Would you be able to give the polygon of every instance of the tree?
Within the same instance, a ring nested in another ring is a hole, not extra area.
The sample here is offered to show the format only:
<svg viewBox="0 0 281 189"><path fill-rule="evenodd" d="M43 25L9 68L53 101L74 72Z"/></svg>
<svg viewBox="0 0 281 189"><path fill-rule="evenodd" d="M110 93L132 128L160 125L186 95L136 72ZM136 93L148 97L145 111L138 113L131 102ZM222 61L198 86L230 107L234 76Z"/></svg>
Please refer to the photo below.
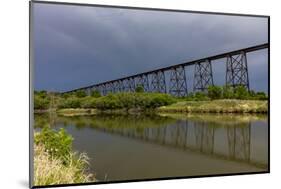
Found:
<svg viewBox="0 0 281 189"><path fill-rule="evenodd" d="M41 91L34 91L34 95L44 98L48 97L47 96L47 91L43 90Z"/></svg>
<svg viewBox="0 0 281 189"><path fill-rule="evenodd" d="M223 86L222 93L223 98L225 99L229 99L234 98L234 92L232 87L228 85L224 85L226 86Z"/></svg>
<svg viewBox="0 0 281 189"><path fill-rule="evenodd" d="M194 100L197 101L202 101L209 100L209 99L205 93L203 92L196 92L194 96Z"/></svg>
<svg viewBox="0 0 281 189"><path fill-rule="evenodd" d="M81 108L81 98L75 97L70 97L66 99L61 99L58 104L58 107L61 108Z"/></svg>
<svg viewBox="0 0 281 189"><path fill-rule="evenodd" d="M101 97L101 95L99 91L98 90L94 90L91 92L91 96L96 98Z"/></svg>
<svg viewBox="0 0 281 189"><path fill-rule="evenodd" d="M218 86L209 86L208 89L208 97L213 100L214 99L220 99L222 96L222 88Z"/></svg>
<svg viewBox="0 0 281 189"><path fill-rule="evenodd" d="M185 98L186 101L193 101L194 99L194 94L195 93L192 92L188 93L188 94Z"/></svg>
<svg viewBox="0 0 281 189"><path fill-rule="evenodd" d="M251 99L255 99L256 98L256 94L254 90L250 90L248 93L248 94Z"/></svg>
<svg viewBox="0 0 281 189"><path fill-rule="evenodd" d="M83 90L79 90L75 92L76 97L80 97L79 98L87 96L86 92Z"/></svg>
<svg viewBox="0 0 281 189"><path fill-rule="evenodd" d="M247 87L245 87L241 85L242 86L238 86L234 89L235 95L235 97L238 99L247 99L249 97L249 93L247 89L245 88Z"/></svg>
<svg viewBox="0 0 281 189"><path fill-rule="evenodd" d="M256 99L261 100L267 100L268 99L267 95L263 92L257 92L255 96Z"/></svg>
<svg viewBox="0 0 281 189"><path fill-rule="evenodd" d="M34 109L39 109L44 110L49 108L50 103L50 99L46 97L44 98L38 95L35 95L34 100Z"/></svg>
<svg viewBox="0 0 281 189"><path fill-rule="evenodd" d="M34 109L39 109L44 110L49 108L50 102L50 98L47 92L45 91L35 91L34 94Z"/></svg>
<svg viewBox="0 0 281 189"><path fill-rule="evenodd" d="M142 85L137 85L136 90L135 88L135 92L140 93L144 92L144 89Z"/></svg>
<svg viewBox="0 0 281 189"><path fill-rule="evenodd" d="M71 95L68 93L64 93L60 96L62 96L62 98L69 98Z"/></svg>

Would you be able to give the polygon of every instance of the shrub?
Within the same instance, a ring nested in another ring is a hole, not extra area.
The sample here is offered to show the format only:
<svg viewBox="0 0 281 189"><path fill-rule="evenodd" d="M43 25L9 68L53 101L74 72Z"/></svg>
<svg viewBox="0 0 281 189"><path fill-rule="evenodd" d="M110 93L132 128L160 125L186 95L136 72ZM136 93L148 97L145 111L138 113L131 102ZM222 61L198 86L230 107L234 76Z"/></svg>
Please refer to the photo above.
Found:
<svg viewBox="0 0 281 189"><path fill-rule="evenodd" d="M34 109L48 109L50 105L50 99L46 96L47 97L38 96L40 95L35 95L34 98Z"/></svg>
<svg viewBox="0 0 281 189"><path fill-rule="evenodd" d="M72 149L72 144L73 138L65 132L66 131L62 128L57 132L53 130L48 127L44 127L41 132L35 135L34 141L36 145L40 145L41 144L45 146L46 150L50 155L63 161L63 164L66 164L70 163L69 160L69 154L71 153Z"/></svg>
<svg viewBox="0 0 281 189"><path fill-rule="evenodd" d="M255 96L256 99L259 100L267 100L268 99L267 95L263 92L257 92Z"/></svg>
<svg viewBox="0 0 281 189"><path fill-rule="evenodd" d="M83 90L79 90L75 92L75 96L80 98L83 97L87 96L86 92Z"/></svg>
<svg viewBox="0 0 281 189"><path fill-rule="evenodd" d="M66 99L60 99L58 107L61 108L81 108L81 98L74 97L70 97Z"/></svg>
<svg viewBox="0 0 281 189"><path fill-rule="evenodd" d="M249 93L247 89L243 86L236 86L238 87L234 88L235 98L240 99L248 99L249 97Z"/></svg>
<svg viewBox="0 0 281 189"><path fill-rule="evenodd" d="M234 98L234 91L232 87L227 85L225 86L223 86L222 91L222 97L225 99L230 99Z"/></svg>
<svg viewBox="0 0 281 189"><path fill-rule="evenodd" d="M43 91L34 91L34 95L37 96L44 98L48 97L47 96L47 91L41 90Z"/></svg>
<svg viewBox="0 0 281 189"><path fill-rule="evenodd" d="M193 101L195 96L193 92L192 92L188 93L188 94L184 99L184 100L189 101Z"/></svg>
<svg viewBox="0 0 281 189"><path fill-rule="evenodd" d="M249 98L254 99L255 99L256 95L255 91L251 90L248 92Z"/></svg>
<svg viewBox="0 0 281 189"><path fill-rule="evenodd" d="M208 93L207 93L209 98L212 99L220 99L222 96L222 91L221 87L217 86L209 86L208 89Z"/></svg>
<svg viewBox="0 0 281 189"><path fill-rule="evenodd" d="M101 97L101 95L99 91L98 90L94 90L91 92L91 96L96 98Z"/></svg>
<svg viewBox="0 0 281 189"><path fill-rule="evenodd" d="M101 97L96 100L96 108L103 110L108 109L118 109L116 108L121 107L119 102L117 96L112 94L109 94L106 96Z"/></svg>
<svg viewBox="0 0 281 189"><path fill-rule="evenodd" d="M81 108L96 108L96 106L97 98L90 96L86 96L88 97L85 97L80 100L80 104Z"/></svg>
<svg viewBox="0 0 281 189"><path fill-rule="evenodd" d="M135 92L139 93L143 93L144 91L144 89L142 85L137 85L136 90L135 88Z"/></svg>
<svg viewBox="0 0 281 189"><path fill-rule="evenodd" d="M209 99L205 93L203 92L196 92L194 96L194 100L197 101L204 101L209 100Z"/></svg>
<svg viewBox="0 0 281 189"><path fill-rule="evenodd" d="M134 103L131 103L133 107L140 108L151 108L149 107L150 105L150 99L147 94L142 93L140 94L136 93L135 96L134 95L132 102Z"/></svg>
<svg viewBox="0 0 281 189"><path fill-rule="evenodd" d="M134 93L128 92L126 93L119 93L115 94L117 97L119 102L120 108L124 108L128 110L129 109L133 107L136 107L136 94Z"/></svg>
<svg viewBox="0 0 281 189"><path fill-rule="evenodd" d="M60 96L63 98L68 98L72 95L68 93L64 93Z"/></svg>
<svg viewBox="0 0 281 189"><path fill-rule="evenodd" d="M149 107L153 108L157 108L157 107L169 105L175 102L176 101L171 95L165 94L155 93L157 94L152 95L151 100L150 98L150 103Z"/></svg>
<svg viewBox="0 0 281 189"><path fill-rule="evenodd" d="M167 94L153 93L118 93L116 94L110 94L106 96L101 97L96 100L96 104L95 104L97 109L105 110L106 109L120 109L124 108L128 110L128 109L133 108L143 108L141 109L150 108L154 108L165 105L168 105L176 101L175 100L172 96L171 96Z"/></svg>

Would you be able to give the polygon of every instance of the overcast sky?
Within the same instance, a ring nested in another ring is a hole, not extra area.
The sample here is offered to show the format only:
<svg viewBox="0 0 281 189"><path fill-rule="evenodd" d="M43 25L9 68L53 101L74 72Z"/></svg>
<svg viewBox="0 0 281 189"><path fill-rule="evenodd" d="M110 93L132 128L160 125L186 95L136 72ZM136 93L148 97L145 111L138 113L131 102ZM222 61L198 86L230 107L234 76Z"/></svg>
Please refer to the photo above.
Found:
<svg viewBox="0 0 281 189"><path fill-rule="evenodd" d="M35 76L34 82L35 90L42 90L63 91L81 87L146 71L226 52L260 44L267 43L267 18L233 16L187 13L124 9L62 5L42 4L34 3L34 20L33 29L34 39L33 44ZM248 60L250 87L255 90L267 91L268 71L267 50L263 50L248 54ZM214 62L213 67L214 83L221 85L225 83L225 58ZM193 86L193 66L186 68L188 89L191 90Z"/></svg>

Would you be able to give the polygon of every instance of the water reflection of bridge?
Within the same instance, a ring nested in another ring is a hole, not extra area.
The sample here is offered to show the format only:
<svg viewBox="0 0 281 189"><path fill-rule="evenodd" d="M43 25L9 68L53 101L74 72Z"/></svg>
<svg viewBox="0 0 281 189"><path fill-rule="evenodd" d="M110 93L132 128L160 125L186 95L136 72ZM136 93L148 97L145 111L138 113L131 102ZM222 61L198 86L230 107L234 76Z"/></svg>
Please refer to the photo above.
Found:
<svg viewBox="0 0 281 189"><path fill-rule="evenodd" d="M69 122L79 128L89 127L103 132L115 134L130 138L164 146L195 152L200 154L219 159L243 163L259 168L266 169L267 167L267 159L266 155L258 160L256 159L255 155L251 155L251 147L256 144L252 134L252 124L250 120L228 117L228 121L224 121L216 117L212 116L213 120L207 120L196 118L195 120L191 119L176 119L167 117L155 116L151 117L113 116L100 116L88 118L75 117L71 118L55 117L48 119L49 116L36 116L36 123L40 125L48 123L53 127L58 124L61 125L69 125ZM252 149L252 154L256 150Z"/></svg>
<svg viewBox="0 0 281 189"><path fill-rule="evenodd" d="M263 162L259 162L251 158L251 122L241 123L235 125L224 127L218 127L209 123L199 122L192 122L185 120L179 120L174 125L152 128L138 128L140 129L126 128L122 129L118 128L96 127L99 130L127 137L161 145L173 147L191 151L210 156L215 158L243 163L260 168L267 168L267 164Z"/></svg>

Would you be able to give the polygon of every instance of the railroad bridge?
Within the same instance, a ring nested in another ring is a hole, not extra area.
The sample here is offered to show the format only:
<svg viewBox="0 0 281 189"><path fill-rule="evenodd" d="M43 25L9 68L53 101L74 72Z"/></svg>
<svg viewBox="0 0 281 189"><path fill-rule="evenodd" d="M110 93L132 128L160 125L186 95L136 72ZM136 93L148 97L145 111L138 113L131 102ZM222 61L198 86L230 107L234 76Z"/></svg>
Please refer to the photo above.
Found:
<svg viewBox="0 0 281 189"><path fill-rule="evenodd" d="M65 93L69 93L81 90L85 90L88 95L93 91L99 91L101 95L105 95L109 93L124 92L134 92L137 86L142 86L145 92L151 92L168 93L174 96L180 97L188 95L187 79L186 77L185 68L194 65L194 69L193 92L204 91L210 86L214 85L213 76L212 61L225 58L226 60L225 84L232 87L243 86L250 90L248 70L247 53L257 51L264 49L268 49L268 43L258 45L233 51L220 54L174 65L133 75L92 85L64 92Z"/></svg>

